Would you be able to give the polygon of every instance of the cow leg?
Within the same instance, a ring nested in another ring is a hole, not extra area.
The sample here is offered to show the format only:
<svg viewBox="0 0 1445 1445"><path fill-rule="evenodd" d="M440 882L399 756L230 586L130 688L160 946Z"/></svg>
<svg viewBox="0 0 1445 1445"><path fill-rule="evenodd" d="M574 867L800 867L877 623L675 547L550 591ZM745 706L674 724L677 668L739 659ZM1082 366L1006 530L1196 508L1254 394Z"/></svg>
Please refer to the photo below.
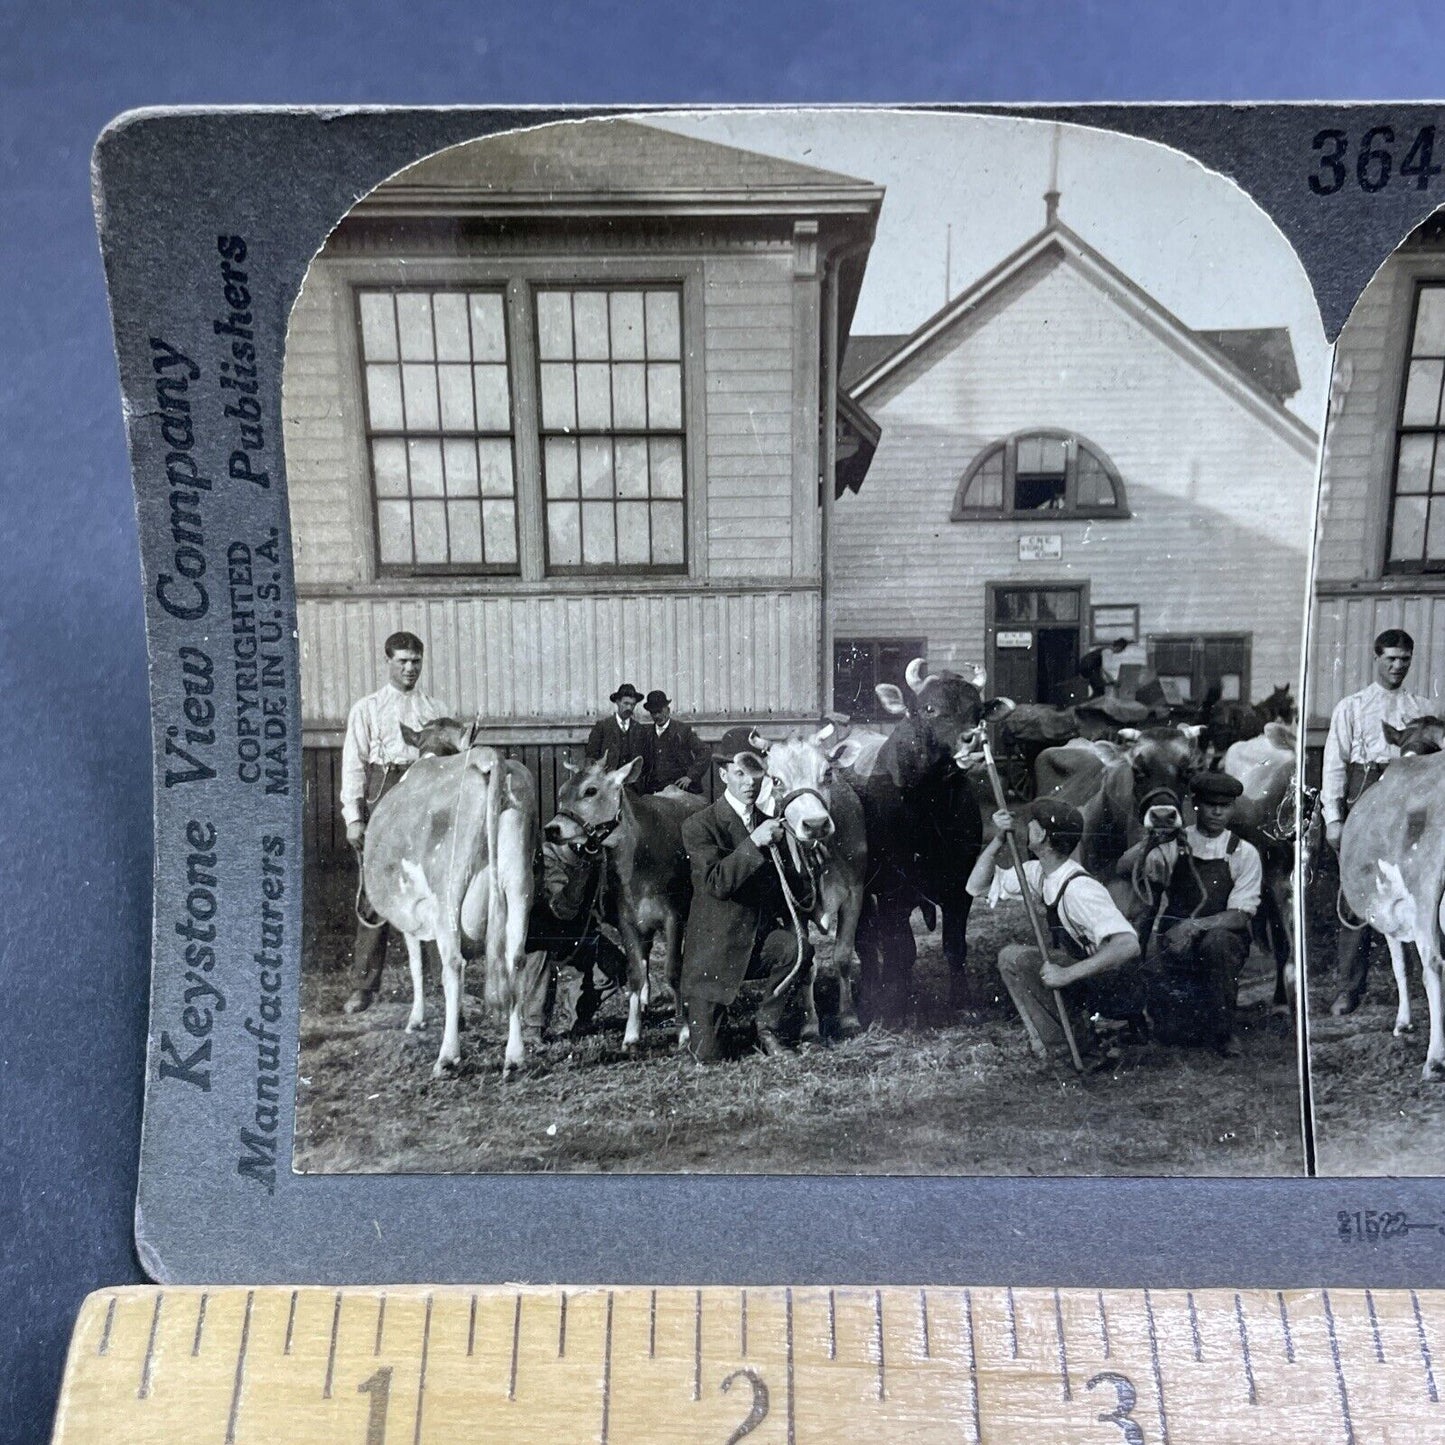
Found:
<svg viewBox="0 0 1445 1445"><path fill-rule="evenodd" d="M633 923L619 919L619 933L623 942L628 964L627 982L628 1002L628 1016L623 1039L623 1049L633 1050L640 1044L642 1017L648 977L648 958L643 939Z"/></svg>
<svg viewBox="0 0 1445 1445"><path fill-rule="evenodd" d="M438 950L441 955L445 1012L442 1044L433 1070L433 1078L442 1078L460 1062L459 1021L463 962L458 939L454 938L438 939Z"/></svg>
<svg viewBox="0 0 1445 1445"><path fill-rule="evenodd" d="M679 1049L686 1048L690 1035L686 1011L681 1002L682 942L683 918L677 908L669 908L665 915L662 928L665 956L665 975L667 984L673 996Z"/></svg>
<svg viewBox="0 0 1445 1445"><path fill-rule="evenodd" d="M871 925L876 951L874 958L865 958L860 1015L864 1022L897 1020L905 1013L911 989L913 967L916 960L916 947L910 921L911 910L906 901L880 900Z"/></svg>
<svg viewBox="0 0 1445 1445"><path fill-rule="evenodd" d="M965 1010L974 1007L975 1001L967 973L968 946L966 934L972 899L965 891L958 896L951 896L943 901L943 930L942 945L949 976L949 1002L952 1009Z"/></svg>
<svg viewBox="0 0 1445 1445"><path fill-rule="evenodd" d="M833 966L838 978L838 1000L835 1027L840 1038L855 1037L862 1030L856 1011L856 998L858 971L857 940L862 902L861 892L851 888L843 896L838 906L833 944Z"/></svg>
<svg viewBox="0 0 1445 1445"><path fill-rule="evenodd" d="M1397 1014L1392 1034L1397 1037L1412 1030L1412 1023L1408 987L1408 981L1403 940L1393 935L1385 935L1397 989Z"/></svg>
<svg viewBox="0 0 1445 1445"><path fill-rule="evenodd" d="M410 1013L405 1027L407 1032L421 1031L425 1026L424 980L422 943L419 937L411 933L404 933L404 937L413 989L413 997Z"/></svg>
<svg viewBox="0 0 1445 1445"><path fill-rule="evenodd" d="M1422 1070L1422 1079L1429 1081L1445 1080L1445 1026L1442 1022L1442 998L1441 957L1431 940L1422 944L1417 940L1420 955L1429 1011L1430 1039L1426 1060Z"/></svg>

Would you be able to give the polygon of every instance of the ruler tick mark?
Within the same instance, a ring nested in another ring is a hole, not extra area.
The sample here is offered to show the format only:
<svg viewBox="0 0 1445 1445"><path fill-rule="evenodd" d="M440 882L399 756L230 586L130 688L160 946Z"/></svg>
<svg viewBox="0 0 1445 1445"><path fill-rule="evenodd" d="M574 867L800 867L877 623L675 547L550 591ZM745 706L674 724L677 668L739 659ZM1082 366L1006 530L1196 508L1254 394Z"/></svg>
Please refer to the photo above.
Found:
<svg viewBox="0 0 1445 1445"><path fill-rule="evenodd" d="M520 1326L522 1306L522 1296L519 1290L515 1300L513 1334L508 1393L509 1401L515 1401L518 1369Z"/></svg>
<svg viewBox="0 0 1445 1445"><path fill-rule="evenodd" d="M699 1289L695 1294L694 1364L693 1389L693 1402L700 1401L701 1395L702 1318L702 1295Z"/></svg>
<svg viewBox="0 0 1445 1445"><path fill-rule="evenodd" d="M374 1356L379 1356L382 1348L387 1299L387 1294L383 1291L380 1295L374 1343Z"/></svg>
<svg viewBox="0 0 1445 1445"><path fill-rule="evenodd" d="M1433 1365L1427 1336L1417 1293L1411 1289L1410 1296L1413 1307L1421 1355L1425 1370L1428 1398L1432 1404L1439 1404L1439 1396L1433 1370Z"/></svg>
<svg viewBox="0 0 1445 1445"><path fill-rule="evenodd" d="M1012 1287L1008 1287L1005 1292L1007 1320L1008 1324L1010 1344L1010 1358L1016 1361L1019 1357L1019 1344L1014 1296Z"/></svg>
<svg viewBox="0 0 1445 1445"><path fill-rule="evenodd" d="M656 1346L657 1300L657 1292L655 1288L650 1291L649 1316L649 1358L655 1358Z"/></svg>
<svg viewBox="0 0 1445 1445"><path fill-rule="evenodd" d="M426 1297L417 1397L414 1426L413 1445L420 1445L426 1384L430 1334L433 1304L433 1296L429 1293ZM384 1309L385 1295L382 1299Z"/></svg>
<svg viewBox="0 0 1445 1445"><path fill-rule="evenodd" d="M1111 1342L1108 1318L1102 1291L1098 1291L1097 1296L1097 1309L1103 1355L1106 1360L1111 1358Z"/></svg>
<svg viewBox="0 0 1445 1445"><path fill-rule="evenodd" d="M326 1372L322 1399L332 1399L332 1392L342 1298L342 1293L338 1290L335 1295Z"/></svg>
<svg viewBox="0 0 1445 1445"><path fill-rule="evenodd" d="M111 1296L109 1300L102 1333L97 1352L100 1357L108 1354L110 1341L118 1300L116 1296Z"/></svg>
<svg viewBox="0 0 1445 1445"><path fill-rule="evenodd" d="M740 1357L746 1359L748 1355L748 1303L747 1290L743 1289L740 1295Z"/></svg>
<svg viewBox="0 0 1445 1445"><path fill-rule="evenodd" d="M287 1356L291 1355L299 1291L293 1290L290 1296L289 1310L283 1348L283 1355Z"/></svg>
<svg viewBox="0 0 1445 1445"><path fill-rule="evenodd" d="M882 1401L886 1398L883 1308L880 1290L875 1290L875 1332L877 1355L877 1400Z"/></svg>
<svg viewBox="0 0 1445 1445"><path fill-rule="evenodd" d="M1277 1298L1284 1344L1287 1362L1291 1364L1296 1363L1296 1357L1286 1303L1282 1291L1277 1291Z"/></svg>
<svg viewBox="0 0 1445 1445"><path fill-rule="evenodd" d="M1342 1367L1341 1354L1328 1290L1322 1290L1322 1299L1326 1320L1333 1364L1345 1433L1346 1445L1356 1445L1347 1389Z"/></svg>
<svg viewBox="0 0 1445 1445"><path fill-rule="evenodd" d="M473 1293L470 1298L470 1307L466 1357L473 1358L475 1341L476 1322L478 1303L477 1295Z"/></svg>
<svg viewBox="0 0 1445 1445"><path fill-rule="evenodd" d="M1152 1371L1156 1390L1161 1441L1163 1445L1169 1445L1169 1432L1159 1351L1156 1324L1150 1292L1146 1287L1143 1293L1146 1311L1150 1347Z"/></svg>
<svg viewBox="0 0 1445 1445"><path fill-rule="evenodd" d="M836 1317L836 1301L835 1290L830 1288L828 1294L829 1355L829 1360L836 1360L837 1350Z"/></svg>
<svg viewBox="0 0 1445 1445"><path fill-rule="evenodd" d="M137 1395L138 1400L148 1398L151 1389L153 1361L158 1328L164 1296L163 1292L157 1294L155 1302Z"/></svg>
<svg viewBox="0 0 1445 1445"><path fill-rule="evenodd" d="M1235 1310L1248 1392L1248 1401L1251 1406L1256 1406L1258 1402L1256 1385L1252 1364L1247 1327L1240 1294L1236 1293L1234 1297Z"/></svg>
<svg viewBox="0 0 1445 1445"><path fill-rule="evenodd" d="M1202 1341L1195 1301L1192 1291L1186 1295L1190 1320L1193 1351L1194 1362L1202 1362Z"/></svg>
<svg viewBox="0 0 1445 1445"><path fill-rule="evenodd" d="M1072 1396L1060 1295L1057 1286L1053 1292L1059 1367L1063 1402L1071 1402Z"/></svg>
<svg viewBox="0 0 1445 1445"><path fill-rule="evenodd" d="M979 1392L977 1356L971 1294L970 1290L965 1288L964 1294L965 1310L973 1433L972 1445L981 1445L981 1416Z"/></svg>
<svg viewBox="0 0 1445 1445"><path fill-rule="evenodd" d="M614 1293L609 1291L607 1297L607 1304L605 1325L602 1393L602 1413L600 1435L600 1445L608 1445L610 1422L610 1402Z"/></svg>
<svg viewBox="0 0 1445 1445"><path fill-rule="evenodd" d="M795 1445L795 1387L793 1295L790 1286L785 1291L786 1394L787 1434L787 1445Z"/></svg>
<svg viewBox="0 0 1445 1445"><path fill-rule="evenodd" d="M201 1346L208 1299L208 1293L203 1291L198 1305L197 1318L191 1353L193 1357L199 1355Z"/></svg>
<svg viewBox="0 0 1445 1445"><path fill-rule="evenodd" d="M931 1344L928 1309L928 1303L926 1290L920 1288L919 1299L922 1345L924 1358L931 1358Z"/></svg>
<svg viewBox="0 0 1445 1445"><path fill-rule="evenodd" d="M1372 1330L1375 1353L1377 1362L1381 1364L1385 1364L1385 1358L1382 1339L1372 1291L1366 1288L1365 1293L1365 1300Z"/></svg>
<svg viewBox="0 0 1445 1445"><path fill-rule="evenodd" d="M558 1325L558 1342L557 1351L559 1359L565 1358L567 1313L568 1295L563 1289L560 1293Z"/></svg>
<svg viewBox="0 0 1445 1445"><path fill-rule="evenodd" d="M241 1335L227 1425L223 1445L234 1445L244 1382L245 1363L249 1342L249 1335L254 1298L254 1290L247 1292Z"/></svg>

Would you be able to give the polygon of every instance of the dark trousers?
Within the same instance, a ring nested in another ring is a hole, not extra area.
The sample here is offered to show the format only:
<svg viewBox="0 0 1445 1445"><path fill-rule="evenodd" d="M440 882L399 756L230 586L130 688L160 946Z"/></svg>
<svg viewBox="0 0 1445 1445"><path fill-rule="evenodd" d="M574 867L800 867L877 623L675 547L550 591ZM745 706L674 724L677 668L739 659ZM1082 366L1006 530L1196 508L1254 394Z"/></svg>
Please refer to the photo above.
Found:
<svg viewBox="0 0 1445 1445"><path fill-rule="evenodd" d="M354 990L374 996L380 991L388 944L393 929L385 921L373 926L363 921L363 917L374 916L363 888L359 886L357 902L358 919L352 954L350 978ZM370 809L405 776L405 768L368 764L366 771L366 808L369 819ZM434 943L423 944L424 960L440 967ZM357 854L357 863L361 867L361 853Z"/></svg>
<svg viewBox="0 0 1445 1445"><path fill-rule="evenodd" d="M1161 942L1148 977L1148 1009L1153 1035L1163 1043L1179 1046L1223 1047L1232 1034L1240 976L1251 947L1249 931L1217 927L1203 934L1184 952L1176 953Z"/></svg>
<svg viewBox="0 0 1445 1445"><path fill-rule="evenodd" d="M746 975L747 980L764 979L764 996L756 1011L755 1019L758 1029L771 1031L777 1028L797 987L806 980L815 953L810 942L804 941L802 962L788 988L782 986L799 961L797 939L793 929L776 928L762 935L756 945ZM725 1006L708 1000L689 999L684 1001L689 1031L689 1050L700 1063L714 1063L722 1057L717 1028L725 1012Z"/></svg>

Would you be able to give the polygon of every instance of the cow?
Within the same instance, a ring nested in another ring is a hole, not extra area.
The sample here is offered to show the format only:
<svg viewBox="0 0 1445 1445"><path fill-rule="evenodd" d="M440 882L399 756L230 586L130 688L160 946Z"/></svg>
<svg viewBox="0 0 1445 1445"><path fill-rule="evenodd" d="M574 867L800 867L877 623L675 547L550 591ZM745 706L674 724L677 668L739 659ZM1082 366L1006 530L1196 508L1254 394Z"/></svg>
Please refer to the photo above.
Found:
<svg viewBox="0 0 1445 1445"><path fill-rule="evenodd" d="M1000 723L1001 763L1012 763L1012 775L1008 780L1017 795L1026 798L1032 796L1037 757L1048 747L1061 745L1077 737L1089 741L1115 741L1119 727L1139 725L1147 720L1148 710L1144 705L1127 699L1100 696L1065 708L1039 703L1019 703Z"/></svg>
<svg viewBox="0 0 1445 1445"><path fill-rule="evenodd" d="M835 1028L840 1037L850 1037L860 1031L855 1002L857 975L855 944L867 873L867 843L863 807L852 787L839 773L835 758L846 746L835 741L836 729L830 722L808 738L795 733L781 741L771 741L754 731L749 740L765 761L772 808L787 826L787 845L797 873L811 881L811 896L804 900L808 916L832 942L832 972L836 974L838 989ZM818 1021L809 988L805 1038L818 1035Z"/></svg>
<svg viewBox="0 0 1445 1445"><path fill-rule="evenodd" d="M665 950L665 979L676 998L681 971L681 940L691 898L690 868L680 833L684 819L706 805L706 798L676 788L645 796L629 790L642 770L644 759L636 758L616 769L608 769L604 758L580 765L565 757L562 764L570 775L558 791L556 812L544 827L548 841L591 853L600 849L606 866L600 886L603 919L617 929L627 960L628 1015L623 1038L624 1050L634 1051L640 1043L642 1016L650 997L649 962L654 941L660 937ZM679 1008L679 1029L684 1028Z"/></svg>
<svg viewBox="0 0 1445 1445"><path fill-rule="evenodd" d="M475 726L440 718L419 733L403 727L407 742L425 750L400 783L377 803L367 828L363 865L365 895L374 910L404 935L414 996L406 1028L410 1033L425 1026L421 943L434 940L441 959L445 1007L443 1036L432 1076L442 1077L460 1062L459 1028L465 963L484 956L486 1004L509 1021L502 1076L523 1063L519 976L523 966L526 931L534 895L533 862L537 846L538 810L535 785L528 769L475 740Z"/></svg>
<svg viewBox="0 0 1445 1445"><path fill-rule="evenodd" d="M979 798L969 777L984 724L1006 715L1013 705L1007 698L983 699L986 674L977 668L971 680L953 672L927 673L924 658L910 661L905 674L908 694L893 684L879 684L874 690L884 709L899 720L889 734L860 729L851 736L839 758L864 810L869 871L857 938L861 1011L874 1018L901 1015L909 999L916 948L909 917L919 907L931 927L938 912L942 914L943 951L949 970L951 1004L967 1008L972 1002L966 974L966 930L971 900L964 885L983 842L983 826Z"/></svg>
<svg viewBox="0 0 1445 1445"><path fill-rule="evenodd" d="M1277 685L1266 698L1255 704L1207 698L1198 720L1204 725L1203 746L1206 764L1212 768L1218 768L1229 749L1237 742L1248 741L1261 736L1269 723L1294 724L1296 716L1295 702L1288 684Z"/></svg>
<svg viewBox="0 0 1445 1445"><path fill-rule="evenodd" d="M1344 904L1366 926L1373 927L1386 938L1399 996L1394 1032L1397 1037L1412 1028L1403 944L1412 943L1420 957L1429 1011L1429 1042L1421 1077L1427 1081L1445 1079L1445 1032L1442 1028L1442 930L1445 926L1445 753L1405 756L1391 763L1377 783L1362 795L1345 820L1339 849L1340 885Z"/></svg>

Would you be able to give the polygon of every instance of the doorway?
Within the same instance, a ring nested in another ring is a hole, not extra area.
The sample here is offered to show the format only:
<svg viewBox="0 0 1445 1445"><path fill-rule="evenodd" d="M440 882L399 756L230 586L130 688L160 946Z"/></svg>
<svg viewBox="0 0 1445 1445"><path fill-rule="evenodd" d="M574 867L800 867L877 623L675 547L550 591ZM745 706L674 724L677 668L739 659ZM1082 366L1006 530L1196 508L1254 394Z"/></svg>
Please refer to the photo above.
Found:
<svg viewBox="0 0 1445 1445"><path fill-rule="evenodd" d="M1083 619L1087 614L1085 585L1062 584L1022 587L1010 584L988 584L990 692L1018 702L1064 704L1078 684L1078 665L1082 649Z"/></svg>

